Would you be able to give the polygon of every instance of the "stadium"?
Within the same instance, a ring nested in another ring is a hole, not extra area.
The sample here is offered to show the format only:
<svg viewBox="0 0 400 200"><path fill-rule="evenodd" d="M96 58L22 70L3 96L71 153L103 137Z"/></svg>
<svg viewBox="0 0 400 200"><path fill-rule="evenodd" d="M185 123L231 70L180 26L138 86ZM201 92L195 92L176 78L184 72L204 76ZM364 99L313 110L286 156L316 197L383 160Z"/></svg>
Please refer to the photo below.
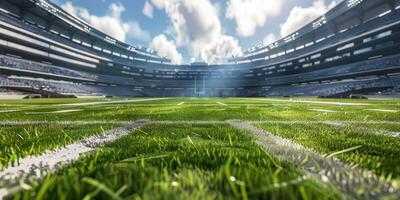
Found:
<svg viewBox="0 0 400 200"><path fill-rule="evenodd" d="M161 53L162 49L153 49L121 39L98 28L90 22L86 8L73 13L58 1L42 0L0 0L0 199L400 199L400 0L343 0L333 4L324 13L284 36L250 48L236 55L225 56L222 62L194 61L177 63ZM189 14L197 12L184 10L186 4L221 7L222 3L206 0L166 0L164 4L148 0L145 5L151 6L149 17L153 19L153 9L164 9L169 17L174 10ZM185 15L171 19L171 28ZM189 31L189 38L197 36L195 31ZM227 0L227 4L246 1ZM216 57L220 50L210 50ZM264 1L248 0L248 4ZM130 22L122 27L134 27ZM179 36L174 41L179 47ZM222 35L220 42L229 37ZM107 17L120 17L118 13Z"/></svg>

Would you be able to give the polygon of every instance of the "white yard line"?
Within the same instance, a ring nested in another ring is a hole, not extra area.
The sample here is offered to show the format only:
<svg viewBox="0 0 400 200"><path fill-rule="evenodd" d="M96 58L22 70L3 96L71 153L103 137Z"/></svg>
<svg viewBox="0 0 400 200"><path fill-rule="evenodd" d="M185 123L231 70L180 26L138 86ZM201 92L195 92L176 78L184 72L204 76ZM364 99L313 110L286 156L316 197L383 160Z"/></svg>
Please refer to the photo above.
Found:
<svg viewBox="0 0 400 200"><path fill-rule="evenodd" d="M192 106L217 106L214 104L187 104L185 101L183 104L179 105L181 103L177 104L170 104L172 103L164 104L149 104L151 103L145 104L121 104L113 106L107 105L99 105L93 107L100 108L104 108L115 109L115 106L118 106L119 108L132 107L151 107L174 106L179 106L183 105Z"/></svg>
<svg viewBox="0 0 400 200"><path fill-rule="evenodd" d="M61 110L48 112L25 112L25 114L53 114L64 113L79 112L84 110L81 109L69 109L65 110Z"/></svg>
<svg viewBox="0 0 400 200"><path fill-rule="evenodd" d="M184 104L186 102L181 102L176 105L179 106L180 106Z"/></svg>
<svg viewBox="0 0 400 200"><path fill-rule="evenodd" d="M94 105L111 104L126 103L135 102L150 101L161 100L168 99L172 99L170 98L150 98L148 99L139 99L125 100L111 101L93 102L80 103L62 104L58 104L61 106L83 106Z"/></svg>
<svg viewBox="0 0 400 200"><path fill-rule="evenodd" d="M384 130L383 134L393 137L400 137L400 132L385 131Z"/></svg>
<svg viewBox="0 0 400 200"><path fill-rule="evenodd" d="M31 125L46 124L50 124L69 125L84 125L103 124L126 124L130 122L126 121L116 121L112 120L104 121L99 120L87 121L80 120L78 121L37 121L30 120L26 121L0 121L0 125Z"/></svg>
<svg viewBox="0 0 400 200"><path fill-rule="evenodd" d="M64 113L77 112L84 111L81 109L72 109L68 110L62 110L50 112L48 113Z"/></svg>
<svg viewBox="0 0 400 200"><path fill-rule="evenodd" d="M363 190L362 198L378 198L387 195L400 195L398 186L394 186L369 171L347 165L338 160L333 157L329 158L314 151L294 143L289 140L281 138L263 130L255 127L249 123L259 124L260 123L307 123L346 124L363 124L367 123L380 124L400 124L400 122L384 121L288 121L284 120L270 121L250 121L246 122L234 121L170 121L139 121L128 125L122 128L112 130L100 136L94 136L59 149L55 151L48 152L40 156L33 156L21 159L19 165L6 168L0 172L0 184L5 181L15 180L32 176L39 178L43 176L50 171L54 171L62 163L67 163L79 158L81 154L95 150L97 146L114 140L127 134L136 128L148 124L223 124L228 123L234 127L249 131L257 137L257 142L268 151L272 151L276 156L284 158L300 166L306 172L325 182L333 183L346 194L353 195L360 187L371 186ZM120 123L126 123L126 121L0 121L0 125L11 125L48 123L71 124ZM0 189L0 199L15 190L15 186L18 187L17 181L11 183L16 183L12 187Z"/></svg>
<svg viewBox="0 0 400 200"><path fill-rule="evenodd" d="M351 106L363 106L372 105L374 104L362 103L358 103L340 102L336 102L322 101L318 101L300 100L292 100L274 99L256 99L259 100L272 101L276 102L280 102L297 103L304 103L319 104L334 105Z"/></svg>
<svg viewBox="0 0 400 200"><path fill-rule="evenodd" d="M20 110L0 110L0 113L6 113L17 112Z"/></svg>
<svg viewBox="0 0 400 200"><path fill-rule="evenodd" d="M271 151L277 156L285 159L301 167L305 173L312 175L321 181L324 182L333 184L345 194L356 199L378 199L386 197L400 195L400 190L399 186L395 186L391 183L382 178L380 178L371 171L362 169L357 167L353 167L343 163L336 158L320 154L314 151L295 143L290 140L279 137L245 122L235 121L228 121L232 126L242 130L246 130L253 134L257 139L257 143L263 147L267 151ZM358 191L364 191L361 195Z"/></svg>
<svg viewBox="0 0 400 200"><path fill-rule="evenodd" d="M352 127L357 129L366 131L379 135L384 135L390 137L400 137L400 132L396 132L392 131L381 130L374 128L357 127L352 126Z"/></svg>
<svg viewBox="0 0 400 200"><path fill-rule="evenodd" d="M380 109L367 109L367 111L371 111L382 112L391 113L395 113L400 112L398 110L394 110Z"/></svg>
<svg viewBox="0 0 400 200"><path fill-rule="evenodd" d="M308 109L311 111L320 112L329 113L333 113L337 112L337 111L322 109Z"/></svg>
<svg viewBox="0 0 400 200"><path fill-rule="evenodd" d="M324 121L314 120L310 121L292 120L264 120L266 121L260 120L262 121L244 121L253 124L329 124L333 125L338 124L336 125L347 124L360 124L358 125L367 124L383 124L400 125L400 122L392 121L334 121L336 120L328 121ZM87 120L65 121L43 121L27 120L25 121L0 121L0 125L25 125L48 124L72 125L80 125L101 124L125 124L129 123L128 121L108 120ZM164 121L160 120L158 121L151 121L151 123L164 123L169 124L173 123L182 124L187 123L185 124L194 123L207 123L211 124L226 123L225 121L195 120L166 120Z"/></svg>
<svg viewBox="0 0 400 200"><path fill-rule="evenodd" d="M131 103L127 104L111 105L104 104L102 105L98 105L94 107L99 108L103 107L110 108L115 108L116 106L121 108L126 107L144 106L176 106L176 104L162 104L164 103L156 104L144 103L140 104L136 103L135 104Z"/></svg>
<svg viewBox="0 0 400 200"><path fill-rule="evenodd" d="M9 191L5 188L1 188L0 191L0 200L4 199L5 196L8 195Z"/></svg>
<svg viewBox="0 0 400 200"><path fill-rule="evenodd" d="M302 120L262 120L258 121L245 121L253 124L341 124L345 123L352 124L383 124L400 125L400 122L396 121L373 121L375 120L368 121L370 120L362 121L350 121L330 120L308 120L310 121Z"/></svg>
<svg viewBox="0 0 400 200"><path fill-rule="evenodd" d="M118 105L122 107L146 106L177 106L177 104L152 104L148 103L150 104L132 104ZM254 104L229 104L229 106L271 106L271 104L267 103L261 103L257 104L253 103ZM184 105L189 106L198 106L196 107L203 106L216 106L216 104L206 103L189 103L185 102ZM278 106L276 107L280 106L278 105L285 106L284 108L286 108L287 104L273 104L273 106ZM110 106L108 105L99 105L96 107L105 106ZM281 108L283 107L278 107Z"/></svg>
<svg viewBox="0 0 400 200"><path fill-rule="evenodd" d="M128 134L133 130L148 123L147 119L128 124L124 127L111 130L101 135L96 135L74 143L54 151L47 152L39 156L31 156L19 160L18 164L14 166L12 165L0 171L0 182L6 182L8 183L31 177L39 179L43 177L48 173L56 170L62 163L69 163L79 158L83 154L95 150L100 145L110 142ZM11 190L15 187L15 185L5 190L7 192L1 191L3 196L0 196L0 199L9 194Z"/></svg>
<svg viewBox="0 0 400 200"><path fill-rule="evenodd" d="M356 126L349 124L345 122L340 122L342 123L327 123L325 124L339 127L344 127L349 126L354 129L371 132L371 133L379 135L383 135L391 137L400 137L400 132L396 132L392 131L382 130L375 128L370 128L361 126Z"/></svg>
<svg viewBox="0 0 400 200"><path fill-rule="evenodd" d="M225 124L228 122L222 121L210 121L194 120L189 120L187 121L151 121L148 123L153 124Z"/></svg>
<svg viewBox="0 0 400 200"><path fill-rule="evenodd" d="M216 102L218 105L222 106L226 106L228 105L221 102Z"/></svg>

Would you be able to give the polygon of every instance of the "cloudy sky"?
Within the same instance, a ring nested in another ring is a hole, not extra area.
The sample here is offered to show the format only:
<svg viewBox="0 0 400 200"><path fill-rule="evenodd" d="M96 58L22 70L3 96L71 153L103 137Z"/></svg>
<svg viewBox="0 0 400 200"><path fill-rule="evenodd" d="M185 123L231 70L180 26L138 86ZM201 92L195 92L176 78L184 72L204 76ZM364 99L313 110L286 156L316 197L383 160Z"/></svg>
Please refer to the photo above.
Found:
<svg viewBox="0 0 400 200"><path fill-rule="evenodd" d="M142 45L155 49L159 55L169 57L174 64L186 63L203 60L209 63L221 63L233 55L240 55L248 48L261 44L267 44L287 35L321 15L341 1L342 0L52 0L64 9L86 21L96 28L108 34L121 41L134 45Z"/></svg>

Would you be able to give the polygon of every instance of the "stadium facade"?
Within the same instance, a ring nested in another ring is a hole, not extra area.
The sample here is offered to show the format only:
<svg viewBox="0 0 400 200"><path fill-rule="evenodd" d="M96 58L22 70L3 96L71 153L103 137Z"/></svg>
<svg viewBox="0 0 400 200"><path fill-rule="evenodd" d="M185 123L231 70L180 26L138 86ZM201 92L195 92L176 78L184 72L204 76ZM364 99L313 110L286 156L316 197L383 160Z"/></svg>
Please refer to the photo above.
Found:
<svg viewBox="0 0 400 200"><path fill-rule="evenodd" d="M324 96L329 97L378 92L400 92L400 0L344 0L328 12L290 35L266 46L257 46L248 51L242 56L229 59L226 64L210 65L199 63L189 65L174 65L166 58L160 57L150 50L121 42L89 25L85 22L69 14L49 0L0 0L0 91L20 91L52 96L80 95L151 96Z"/></svg>

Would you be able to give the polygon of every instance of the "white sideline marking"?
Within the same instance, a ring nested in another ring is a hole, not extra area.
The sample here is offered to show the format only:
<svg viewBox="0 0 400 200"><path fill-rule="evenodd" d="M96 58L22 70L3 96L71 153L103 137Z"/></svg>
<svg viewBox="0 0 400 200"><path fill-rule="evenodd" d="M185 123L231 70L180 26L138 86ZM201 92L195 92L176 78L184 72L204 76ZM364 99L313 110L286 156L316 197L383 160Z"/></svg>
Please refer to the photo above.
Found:
<svg viewBox="0 0 400 200"><path fill-rule="evenodd" d="M338 124L355 124L359 125L366 124L383 124L400 125L400 122L394 121L336 121L332 120L330 121L326 121L313 120L309 121L293 120L294 121L286 120L269 120L261 121L244 121L253 124L329 124L333 125ZM110 120L106 121L98 120L87 120L65 121L42 121L29 120L25 121L0 121L0 125L25 125L48 124L72 125L79 125L102 124L126 124L130 121L120 121ZM151 121L151 123L157 123L161 124L162 123L169 124L175 123L177 124L200 123L207 124L205 123L214 124L220 124L227 123L224 121L219 121L185 120L174 120L176 121L168 120L163 121Z"/></svg>
<svg viewBox="0 0 400 200"><path fill-rule="evenodd" d="M395 110L380 109L366 109L369 111L385 112L390 113L396 113L400 111Z"/></svg>
<svg viewBox="0 0 400 200"><path fill-rule="evenodd" d="M48 113L64 113L75 112L84 111L81 109L71 109L69 110L62 110L51 112Z"/></svg>
<svg viewBox="0 0 400 200"><path fill-rule="evenodd" d="M136 104L120 105L123 106L129 107L140 106L176 106L179 104L152 104L148 103L150 104ZM216 104L214 103L189 103L185 102L184 105L196 107L203 106L216 106ZM230 106L270 106L270 104L230 104ZM100 107L99 105L98 107ZM113 106L112 108L114 108Z"/></svg>
<svg viewBox="0 0 400 200"><path fill-rule="evenodd" d="M400 132L391 131L383 130L375 128L371 128L355 126L350 124L346 124L346 122L341 122L343 123L326 123L326 124L334 126L341 127L349 126L355 129L360 130L366 131L379 135L383 135L391 137L400 137Z"/></svg>
<svg viewBox="0 0 400 200"><path fill-rule="evenodd" d="M135 102L148 101L160 100L167 99L171 99L169 98L151 98L149 99L138 99L128 100L110 101L96 102L78 103L64 104L60 104L58 105L67 106L74 106L91 105L97 105L108 104L125 103Z"/></svg>
<svg viewBox="0 0 400 200"><path fill-rule="evenodd" d="M116 121L112 120L108 121L100 121L102 120L96 121L97 120L91 121L48 121L33 121L30 120L26 121L0 121L0 125L29 125L46 124L50 124L69 125L84 125L103 124L127 124L130 122L126 121Z"/></svg>
<svg viewBox="0 0 400 200"><path fill-rule="evenodd" d="M201 120L193 121L187 120L189 121L151 121L148 123L153 124L226 124L226 122L224 121L203 121Z"/></svg>
<svg viewBox="0 0 400 200"><path fill-rule="evenodd" d="M96 135L82 140L58 149L58 150L47 152L39 156L31 156L24 158L19 161L17 166L10 165L6 168L0 171L0 181L13 181L18 180L25 179L29 177L34 177L39 179L46 175L49 172L57 170L59 166L63 163L69 163L73 161L78 159L82 154L95 150L97 146L110 142L128 134L133 130L138 127L145 125L149 121L143 120L129 124L124 127L111 130L101 135ZM0 199L2 199L11 192L11 187L4 192L4 189L0 195Z"/></svg>
<svg viewBox="0 0 400 200"><path fill-rule="evenodd" d="M67 110L61 110L49 112L27 112L24 114L51 114L64 113L79 112L84 110L81 109L71 109Z"/></svg>
<svg viewBox="0 0 400 200"><path fill-rule="evenodd" d="M346 121L326 120L321 121L317 120L308 120L310 121L300 120L287 121L285 120L268 120L264 121L260 120L262 121L245 121L252 124L341 124L345 123L352 124L385 124L400 125L400 122L396 121L375 121L371 120L361 121Z"/></svg>
<svg viewBox="0 0 400 200"><path fill-rule="evenodd" d="M33 172L37 177L41 177L43 168L41 166L46 166L47 170L54 170L58 164L62 162L76 160L80 154L94 150L95 149L87 147L81 143L75 143L51 152L47 152L42 155L38 156L31 156L24 158L19 161L19 165L15 166L10 166L1 171L0 174L1 179L6 180L14 179L18 178L22 176L23 178L27 174L33 170Z"/></svg>
<svg viewBox="0 0 400 200"><path fill-rule="evenodd" d="M380 178L371 171L352 166L345 164L334 157L320 154L301 145L295 143L288 139L285 139L263 130L245 122L235 121L228 121L231 126L242 130L246 130L253 134L257 139L257 143L266 150L272 152L277 156L292 162L302 168L304 172L314 176L323 182L332 183L342 191L343 193L358 199L381 199L387 197L400 195L400 187L395 183L387 182L384 178ZM363 195L358 192L363 190Z"/></svg>
<svg viewBox="0 0 400 200"><path fill-rule="evenodd" d="M383 133L393 137L400 137L400 132L385 132Z"/></svg>
<svg viewBox="0 0 400 200"><path fill-rule="evenodd" d="M228 105L221 102L217 102L218 105L222 106L226 106Z"/></svg>
<svg viewBox="0 0 400 200"><path fill-rule="evenodd" d="M363 103L356 103L342 102L338 102L318 101L300 100L291 100L273 99L259 99L262 100L272 101L281 102L298 103L307 103L320 104L335 105L352 106L364 106L371 105L373 104Z"/></svg>
<svg viewBox="0 0 400 200"><path fill-rule="evenodd" d="M3 199L8 193L7 189L5 188L1 188L0 191L0 199Z"/></svg>
<svg viewBox="0 0 400 200"><path fill-rule="evenodd" d="M308 109L311 111L321 112L330 113L334 113L338 111L335 111L331 110L319 109Z"/></svg>
<svg viewBox="0 0 400 200"><path fill-rule="evenodd" d="M18 112L18 110L0 110L0 113L7 113L14 112Z"/></svg>
<svg viewBox="0 0 400 200"><path fill-rule="evenodd" d="M184 104L186 102L181 102L176 105L179 106L180 106Z"/></svg>

